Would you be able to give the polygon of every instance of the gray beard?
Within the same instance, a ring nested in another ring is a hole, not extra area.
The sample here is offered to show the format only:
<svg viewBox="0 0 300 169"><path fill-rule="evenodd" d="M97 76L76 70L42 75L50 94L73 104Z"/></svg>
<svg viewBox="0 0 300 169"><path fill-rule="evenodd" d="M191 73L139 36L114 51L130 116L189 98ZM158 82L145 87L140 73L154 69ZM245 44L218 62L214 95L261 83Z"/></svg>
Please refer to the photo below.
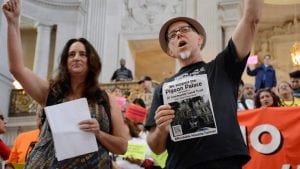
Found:
<svg viewBox="0 0 300 169"><path fill-rule="evenodd" d="M183 60L185 60L189 58L191 54L191 52L189 51L185 51L180 53L180 58Z"/></svg>

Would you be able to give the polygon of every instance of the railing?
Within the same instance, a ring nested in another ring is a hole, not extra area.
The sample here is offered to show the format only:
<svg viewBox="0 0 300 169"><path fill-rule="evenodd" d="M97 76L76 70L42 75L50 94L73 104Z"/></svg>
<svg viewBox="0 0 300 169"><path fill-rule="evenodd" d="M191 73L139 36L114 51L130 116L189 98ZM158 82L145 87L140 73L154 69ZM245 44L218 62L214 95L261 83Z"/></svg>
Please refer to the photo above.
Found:
<svg viewBox="0 0 300 169"><path fill-rule="evenodd" d="M10 99L9 114L7 115L11 117L30 116L34 116L36 111L36 107L37 105L35 101L22 89L12 89Z"/></svg>
<svg viewBox="0 0 300 169"><path fill-rule="evenodd" d="M34 116L37 104L23 89L13 89L11 92L10 103L9 112L9 116L11 117L30 116ZM105 83L101 84L102 89L107 90L105 91L110 92L113 88L117 87L120 88L124 96L127 96L128 101L132 101L134 95L137 93L141 92L140 85L135 81L131 81L129 82L125 82ZM155 86L159 83L155 82L153 82L154 86Z"/></svg>

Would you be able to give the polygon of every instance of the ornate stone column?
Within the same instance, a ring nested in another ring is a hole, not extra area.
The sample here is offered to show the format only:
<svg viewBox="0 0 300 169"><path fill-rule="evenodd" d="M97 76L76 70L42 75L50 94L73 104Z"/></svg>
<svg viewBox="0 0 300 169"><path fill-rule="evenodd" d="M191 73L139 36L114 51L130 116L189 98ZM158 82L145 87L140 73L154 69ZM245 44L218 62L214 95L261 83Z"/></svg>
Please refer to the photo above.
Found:
<svg viewBox="0 0 300 169"><path fill-rule="evenodd" d="M203 54L205 61L209 61L215 58L217 54L221 51L222 47L222 35L221 26L218 19L219 15L218 14L218 10L217 6L218 2L217 0L209 0L211 1L203 0L197 0L197 9L196 14L197 14L196 18L203 26L206 32L207 39L206 42L205 46L202 51L202 56Z"/></svg>
<svg viewBox="0 0 300 169"><path fill-rule="evenodd" d="M232 1L223 1L218 4L218 8L220 16L221 24L221 25L223 29L223 47L225 46L231 37L234 30L240 19L242 15L241 6L241 2L236 0Z"/></svg>
<svg viewBox="0 0 300 169"><path fill-rule="evenodd" d="M95 47L101 57L102 57L103 53L104 42L105 30L105 25L106 17L105 19L106 7L106 0L100 0L95 1L89 1L88 8L88 13L87 17L88 20L86 30L87 28L87 37Z"/></svg>
<svg viewBox="0 0 300 169"><path fill-rule="evenodd" d="M36 25L37 29L37 37L35 53L35 57L34 61L33 70L38 76L44 79L47 79L48 71L49 57L50 49L50 45L51 35L52 25L42 24L44 23L39 23Z"/></svg>
<svg viewBox="0 0 300 169"><path fill-rule="evenodd" d="M107 3L113 3L106 0L97 0L95 1L90 1L86 2L87 6L87 13L85 16L85 20L87 20L86 25L86 36L89 41L93 44L99 55L101 59L102 65L102 70L101 77L99 77L101 82L103 82L103 78L104 79L109 79L111 75L107 72L110 68L111 64L113 60L112 59L113 55L109 54L107 57L104 51L109 49L105 49L105 43L104 43L107 32L106 27L108 23L107 22L106 23L107 19L106 13L110 13L107 10ZM107 31L112 31L116 28L112 27ZM118 22L114 22L115 24L114 26L118 25ZM110 45L109 50L113 49ZM115 8L118 9L117 5L115 5ZM104 80L104 81L108 81L109 80ZM117 20L112 20L115 21ZM113 37L108 37L111 38Z"/></svg>

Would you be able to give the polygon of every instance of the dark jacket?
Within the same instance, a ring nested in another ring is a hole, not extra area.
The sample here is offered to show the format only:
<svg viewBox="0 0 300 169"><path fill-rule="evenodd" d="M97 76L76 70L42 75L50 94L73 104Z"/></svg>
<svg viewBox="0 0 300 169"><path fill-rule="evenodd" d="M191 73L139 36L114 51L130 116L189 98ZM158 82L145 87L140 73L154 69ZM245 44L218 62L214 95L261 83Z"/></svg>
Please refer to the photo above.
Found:
<svg viewBox="0 0 300 169"><path fill-rule="evenodd" d="M129 69L125 67L122 67L118 69L114 72L112 78L111 76L111 81L129 81L133 79L132 73L130 69L129 71Z"/></svg>
<svg viewBox="0 0 300 169"><path fill-rule="evenodd" d="M249 66L248 68L247 66L247 74L250 76L256 76L255 82L255 86L256 90L259 90L261 88L265 87L270 88L275 87L277 83L275 69L270 65L266 67L262 64L254 69L255 70L250 70Z"/></svg>

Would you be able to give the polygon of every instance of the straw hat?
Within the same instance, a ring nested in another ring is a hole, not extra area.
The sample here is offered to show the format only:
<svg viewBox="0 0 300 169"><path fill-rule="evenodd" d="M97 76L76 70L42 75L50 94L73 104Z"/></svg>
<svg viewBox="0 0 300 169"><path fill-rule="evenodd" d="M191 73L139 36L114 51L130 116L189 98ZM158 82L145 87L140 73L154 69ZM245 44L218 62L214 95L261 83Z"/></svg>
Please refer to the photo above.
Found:
<svg viewBox="0 0 300 169"><path fill-rule="evenodd" d="M168 49L168 40L166 35L168 30L169 26L175 22L179 21L183 21L186 22L195 29L196 32L203 36L204 40L203 39L203 43L201 47L202 50L205 45L206 41L206 33L202 25L197 21L191 18L187 17L177 17L169 20L162 26L159 35L159 39L160 45L164 52L167 53Z"/></svg>

